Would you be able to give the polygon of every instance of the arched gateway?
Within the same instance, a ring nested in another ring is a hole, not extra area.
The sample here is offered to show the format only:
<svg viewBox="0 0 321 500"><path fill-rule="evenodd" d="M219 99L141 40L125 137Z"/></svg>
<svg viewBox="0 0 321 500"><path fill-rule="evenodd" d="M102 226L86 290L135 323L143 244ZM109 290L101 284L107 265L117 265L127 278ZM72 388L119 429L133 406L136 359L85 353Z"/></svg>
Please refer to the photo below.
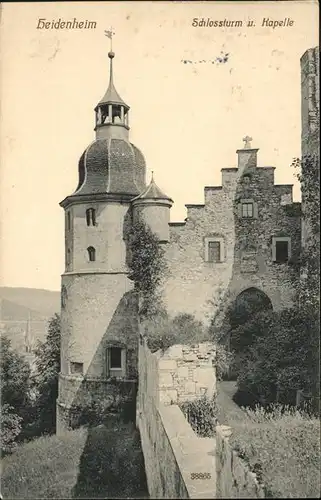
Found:
<svg viewBox="0 0 321 500"><path fill-rule="evenodd" d="M235 379L237 376L239 363L245 350L248 349L253 342L253 335L257 335L256 326L253 330L253 319L259 314L273 310L272 303L268 296L262 291L254 287L251 287L242 291L231 304L227 313L229 326L228 339L228 346L230 351L234 352L235 359L229 374L229 378Z"/></svg>

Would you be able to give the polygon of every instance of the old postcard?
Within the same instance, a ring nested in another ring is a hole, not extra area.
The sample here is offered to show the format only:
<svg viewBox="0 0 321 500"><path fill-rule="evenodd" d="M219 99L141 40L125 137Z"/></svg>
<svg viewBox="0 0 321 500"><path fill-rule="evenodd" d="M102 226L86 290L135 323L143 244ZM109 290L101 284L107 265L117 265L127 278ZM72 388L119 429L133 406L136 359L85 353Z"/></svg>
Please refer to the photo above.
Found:
<svg viewBox="0 0 321 500"><path fill-rule="evenodd" d="M319 7L317 1L100 2L51 2L1 3L1 126L0 130L1 250L1 494L3 499L50 498L318 498L320 490L319 189Z"/></svg>

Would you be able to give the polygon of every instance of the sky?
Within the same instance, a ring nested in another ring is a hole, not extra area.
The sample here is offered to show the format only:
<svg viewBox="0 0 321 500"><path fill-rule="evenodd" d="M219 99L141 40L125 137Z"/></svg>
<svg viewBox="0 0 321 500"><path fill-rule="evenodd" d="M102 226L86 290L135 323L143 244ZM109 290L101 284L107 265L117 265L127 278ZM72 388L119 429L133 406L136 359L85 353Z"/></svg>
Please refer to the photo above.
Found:
<svg viewBox="0 0 321 500"><path fill-rule="evenodd" d="M203 203L204 185L221 185L221 168L237 166L236 150L243 147L242 138L247 134L253 138L252 147L258 148L258 166L275 166L275 183L294 184L294 200L300 201L300 190L290 166L293 157L300 156L301 119L300 114L300 58L307 49L318 45L318 2L301 1L271 2L123 2L93 2L5 3L1 5L0 55L1 65L0 87L1 105L0 137L1 155L0 178L0 234L1 240L0 285L60 290L60 275L64 269L64 214L59 202L74 191L78 183L78 160L84 150L94 139L94 108L107 89L109 76L108 41L103 32L113 26L114 72L116 90L130 106L130 140L142 150L147 162L147 182L153 169L156 182L175 202L171 210L171 222L186 218L185 203ZM39 19L68 21L75 19L79 21L96 21L96 29L37 29ZM222 21L243 21L243 27L192 27L193 18ZM292 26L273 27L262 26L263 18L272 21L291 19ZM216 61L225 54L229 55L226 63ZM251 19L255 26L246 26Z"/></svg>

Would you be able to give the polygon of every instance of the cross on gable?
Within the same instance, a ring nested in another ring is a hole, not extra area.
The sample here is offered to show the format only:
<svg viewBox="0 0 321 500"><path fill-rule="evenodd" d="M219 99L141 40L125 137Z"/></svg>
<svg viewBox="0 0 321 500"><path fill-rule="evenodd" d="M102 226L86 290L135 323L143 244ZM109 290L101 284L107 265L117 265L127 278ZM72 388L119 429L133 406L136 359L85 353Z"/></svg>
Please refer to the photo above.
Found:
<svg viewBox="0 0 321 500"><path fill-rule="evenodd" d="M253 139L247 135L247 136L244 137L243 140L245 144L244 145L244 149L251 149L251 145L250 141L254 140Z"/></svg>

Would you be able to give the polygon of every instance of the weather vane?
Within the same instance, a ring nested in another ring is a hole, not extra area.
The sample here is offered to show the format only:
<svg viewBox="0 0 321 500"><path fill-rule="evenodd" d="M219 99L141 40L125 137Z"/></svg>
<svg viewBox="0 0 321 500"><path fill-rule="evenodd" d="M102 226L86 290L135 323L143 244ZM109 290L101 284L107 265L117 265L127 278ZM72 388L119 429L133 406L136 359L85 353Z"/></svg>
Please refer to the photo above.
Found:
<svg viewBox="0 0 321 500"><path fill-rule="evenodd" d="M115 35L114 31L113 33L113 29L111 26L110 30L105 30L105 36L107 36L110 40L110 50L112 53L112 41L113 35Z"/></svg>

